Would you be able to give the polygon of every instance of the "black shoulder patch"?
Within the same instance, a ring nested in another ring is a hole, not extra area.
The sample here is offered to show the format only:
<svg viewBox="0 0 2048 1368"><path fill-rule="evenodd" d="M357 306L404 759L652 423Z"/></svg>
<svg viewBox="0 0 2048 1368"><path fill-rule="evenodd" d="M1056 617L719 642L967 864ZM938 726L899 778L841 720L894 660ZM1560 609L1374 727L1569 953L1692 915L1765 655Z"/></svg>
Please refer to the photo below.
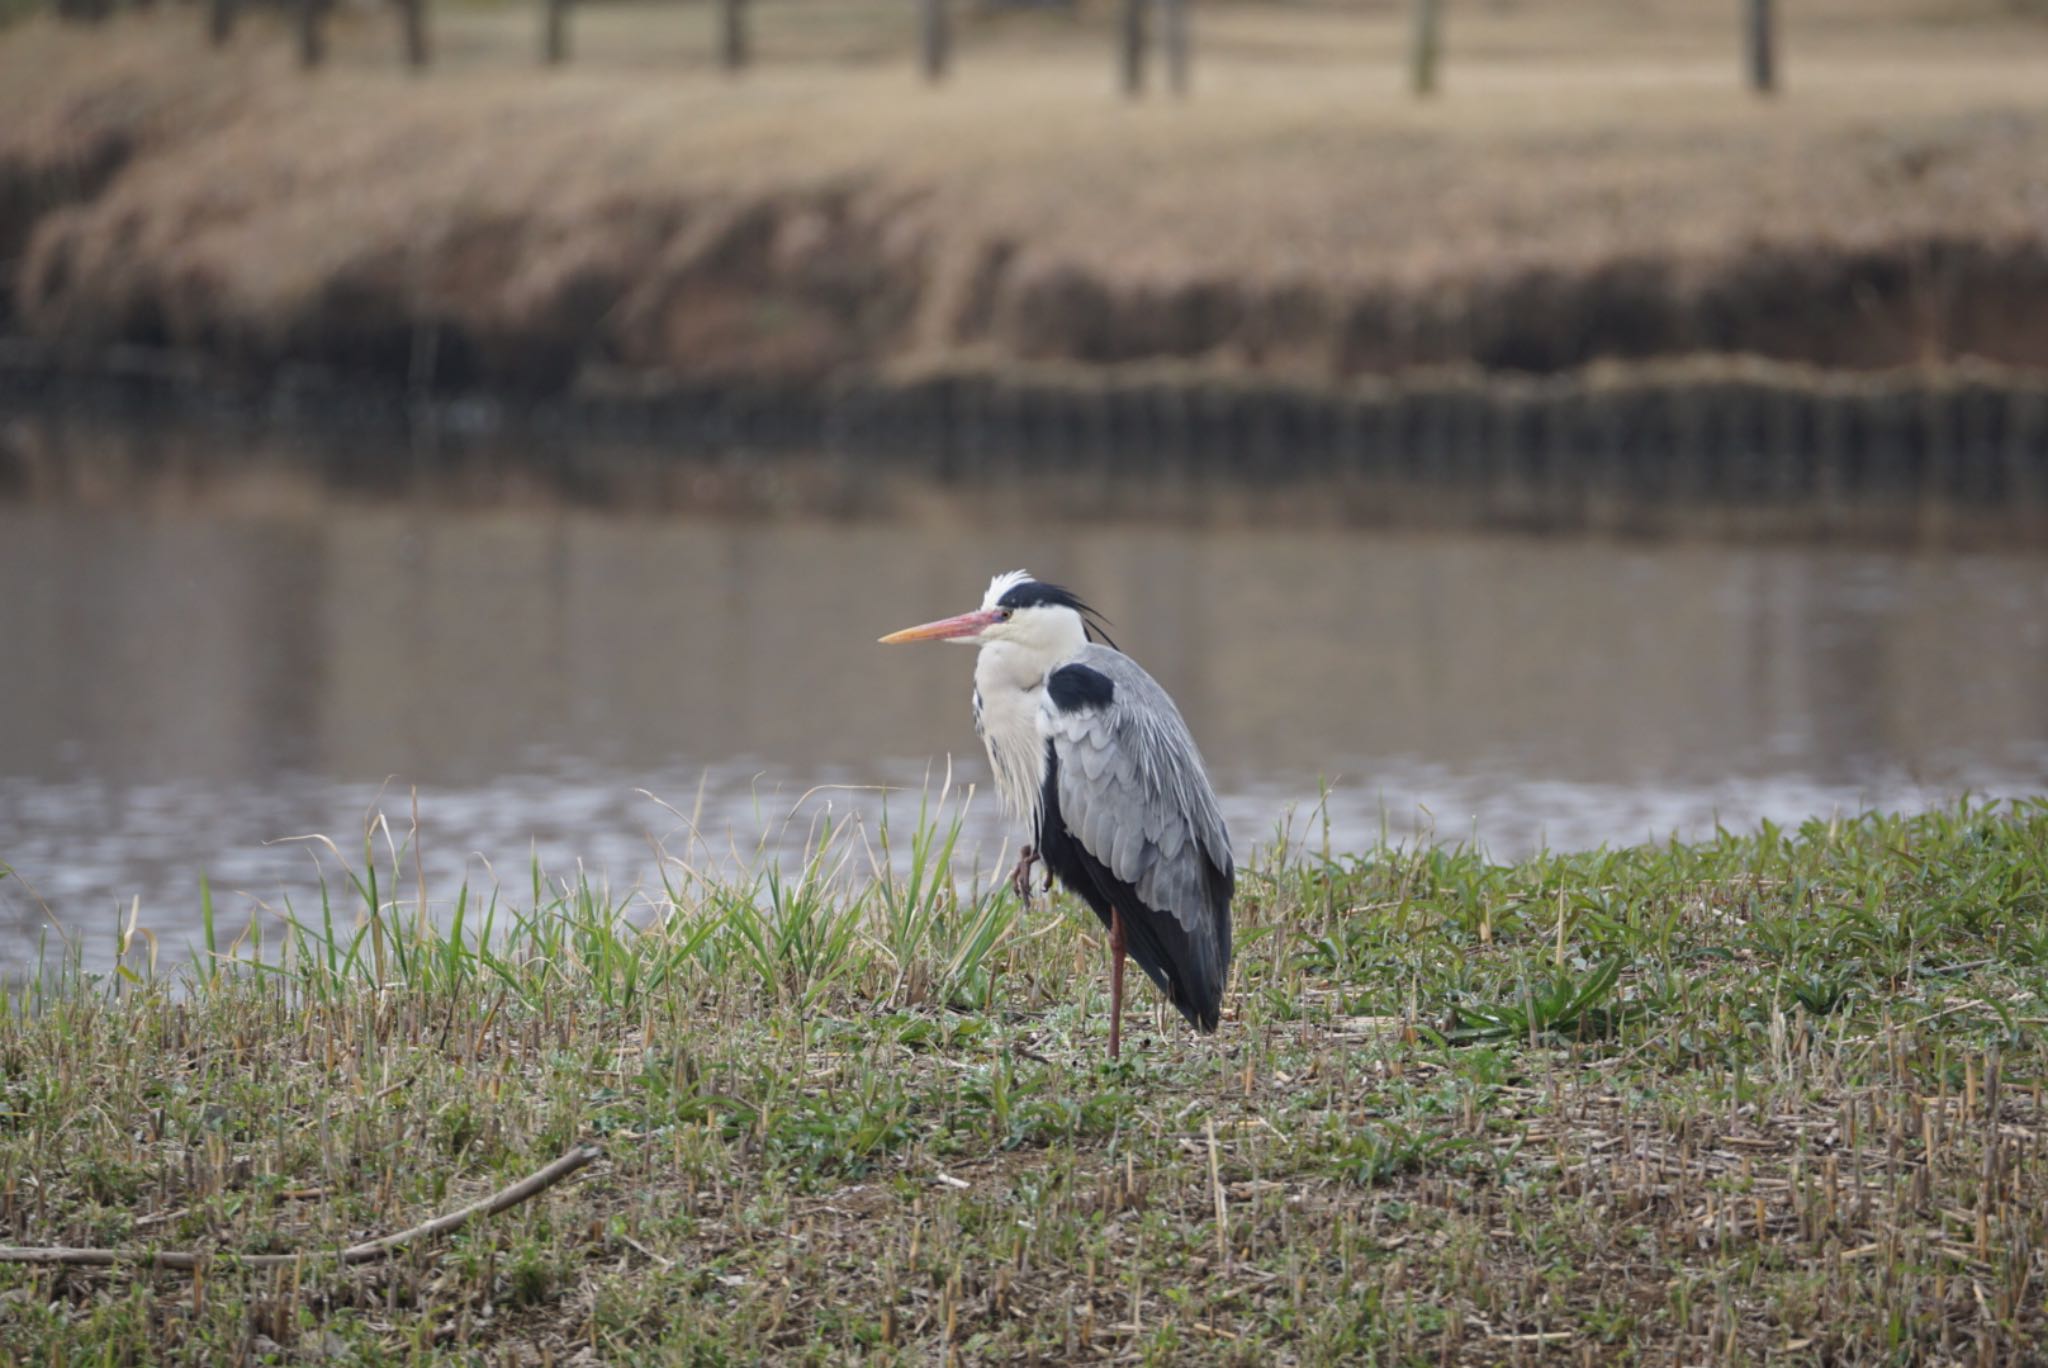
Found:
<svg viewBox="0 0 2048 1368"><path fill-rule="evenodd" d="M1106 708L1114 701L1115 686L1108 676L1088 666L1076 663L1061 667L1050 674L1047 683L1047 693L1057 708L1064 712Z"/></svg>

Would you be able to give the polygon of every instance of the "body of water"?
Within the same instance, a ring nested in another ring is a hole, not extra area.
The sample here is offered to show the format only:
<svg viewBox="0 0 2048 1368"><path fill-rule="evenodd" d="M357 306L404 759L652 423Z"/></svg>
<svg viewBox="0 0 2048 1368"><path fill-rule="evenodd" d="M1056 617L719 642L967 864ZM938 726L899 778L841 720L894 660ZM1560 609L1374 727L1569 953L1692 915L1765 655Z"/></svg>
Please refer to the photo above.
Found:
<svg viewBox="0 0 2048 1368"><path fill-rule="evenodd" d="M1636 841L1877 806L1913 808L1976 792L2038 791L2048 776L2048 559L1349 531L1063 523L956 490L929 509L860 519L720 518L563 508L541 497L481 509L399 497L266 497L230 483L192 497L135 501L102 492L0 505L0 862L0 969L19 970L61 930L103 965L132 900L169 950L196 937L201 874L210 877L224 927L239 928L257 905L310 907L320 846L286 839L320 832L359 855L366 818L383 810L403 839L417 794L430 899L497 875L524 900L532 856L557 878L583 867L621 888L651 885L661 851L702 863L787 839L826 811L874 822L886 787L902 817L951 758L957 783L987 786L969 715L970 651L876 646L883 631L975 606L990 573L1020 566L1078 588L1112 619L1118 640L1175 694L1205 750L1241 853L1288 827L1319 842L1323 790L1335 846L1354 850L1380 837L1479 840L1498 853ZM1015 837L985 791L970 810L969 839L988 868Z"/></svg>

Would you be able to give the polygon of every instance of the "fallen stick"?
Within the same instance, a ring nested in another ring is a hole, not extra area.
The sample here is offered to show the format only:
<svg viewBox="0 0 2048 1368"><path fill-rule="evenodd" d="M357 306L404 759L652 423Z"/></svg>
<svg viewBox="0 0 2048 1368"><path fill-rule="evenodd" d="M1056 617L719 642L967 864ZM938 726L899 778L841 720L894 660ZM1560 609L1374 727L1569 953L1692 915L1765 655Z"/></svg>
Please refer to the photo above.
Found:
<svg viewBox="0 0 2048 1368"><path fill-rule="evenodd" d="M154 1268L191 1270L221 1259L252 1267L276 1267L331 1258L344 1266L376 1261L418 1240L456 1230L478 1217L490 1216L532 1198L602 1156L600 1149L583 1145L567 1153L540 1170L484 1199L406 1230L336 1251L238 1255L225 1251L205 1253L136 1249L0 1246L0 1263L20 1263L106 1266L133 1264Z"/></svg>

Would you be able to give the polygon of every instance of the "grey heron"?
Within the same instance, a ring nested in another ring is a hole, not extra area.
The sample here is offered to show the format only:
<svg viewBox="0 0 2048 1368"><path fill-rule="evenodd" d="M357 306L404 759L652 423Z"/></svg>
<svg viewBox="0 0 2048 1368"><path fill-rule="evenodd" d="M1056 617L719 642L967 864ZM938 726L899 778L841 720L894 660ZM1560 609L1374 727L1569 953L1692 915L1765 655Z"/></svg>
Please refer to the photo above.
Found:
<svg viewBox="0 0 2048 1368"><path fill-rule="evenodd" d="M1228 834L1196 744L1172 699L1139 665L1108 642L1098 615L1071 591L1016 571L994 576L979 609L889 634L880 642L948 641L979 646L973 697L974 715L1004 806L1032 835L1012 879L1028 898L1030 866L1037 861L1088 904L1108 931L1112 963L1109 1056L1119 1056L1124 958L1127 952L1189 1022L1205 1033L1217 1028L1230 962L1234 869Z"/></svg>

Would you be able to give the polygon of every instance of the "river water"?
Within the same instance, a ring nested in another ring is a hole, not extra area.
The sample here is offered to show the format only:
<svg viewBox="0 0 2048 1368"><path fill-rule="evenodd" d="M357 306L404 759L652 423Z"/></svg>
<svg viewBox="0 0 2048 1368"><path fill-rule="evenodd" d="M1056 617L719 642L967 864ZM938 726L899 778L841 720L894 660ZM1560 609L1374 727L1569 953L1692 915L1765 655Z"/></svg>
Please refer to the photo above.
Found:
<svg viewBox="0 0 2048 1368"><path fill-rule="evenodd" d="M476 502L273 487L254 475L164 499L98 489L0 503L0 862L0 975L18 972L68 939L101 966L130 907L172 953L196 938L201 874L210 878L225 937L265 906L311 908L323 846L285 839L321 832L359 855L366 818L382 810L403 838L417 801L430 903L498 875L523 904L533 857L557 879L584 869L622 891L651 885L659 853L712 865L797 839L824 813L875 823L885 788L903 818L951 762L958 786L987 783L969 715L969 651L875 645L881 632L976 605L989 574L1019 566L1079 588L1110 617L1119 641L1174 693L1206 752L1240 851L1287 831L1320 844L1323 790L1333 844L1351 850L1380 838L1480 841L1497 854L1637 841L1857 809L1933 805L1965 792L2037 792L2048 778L2048 558L1305 529L1206 520L1202 527L1063 520L968 492L858 518L712 516L574 507L544 496ZM990 869L1013 836L985 793L969 808L969 843Z"/></svg>

